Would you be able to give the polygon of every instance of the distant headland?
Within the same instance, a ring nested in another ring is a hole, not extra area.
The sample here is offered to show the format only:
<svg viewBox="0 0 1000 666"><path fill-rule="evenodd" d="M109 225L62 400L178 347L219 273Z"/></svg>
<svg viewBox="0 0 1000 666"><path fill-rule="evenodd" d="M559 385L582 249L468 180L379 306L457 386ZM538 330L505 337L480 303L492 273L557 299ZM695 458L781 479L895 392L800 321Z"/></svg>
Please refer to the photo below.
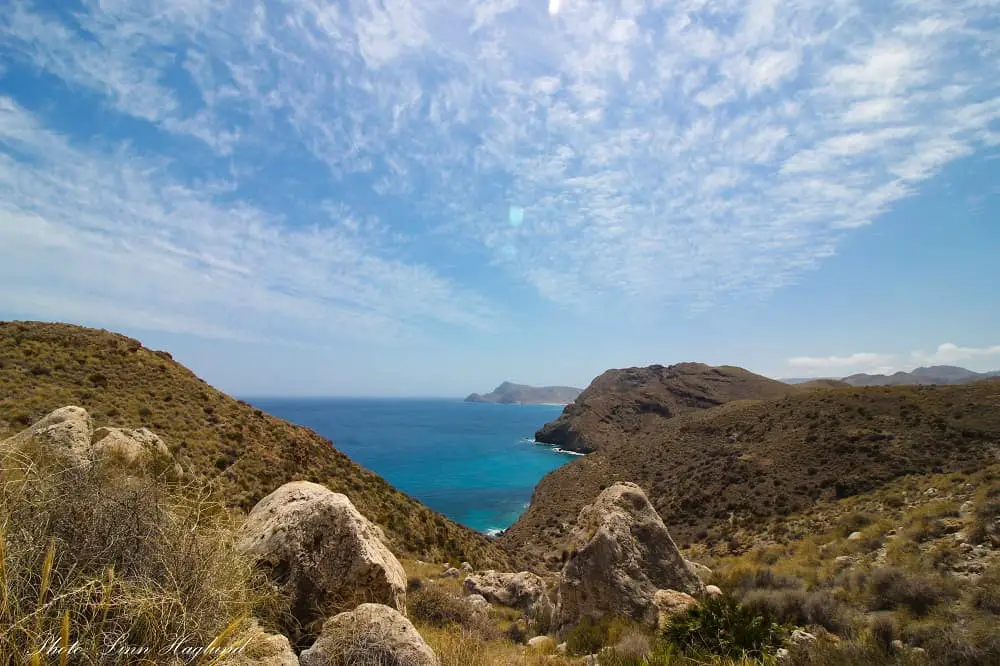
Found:
<svg viewBox="0 0 1000 666"><path fill-rule="evenodd" d="M477 402L515 404L567 404L573 402L583 389L562 386L538 387L513 383L505 381L489 393L485 394L474 393L465 398L465 402Z"/></svg>

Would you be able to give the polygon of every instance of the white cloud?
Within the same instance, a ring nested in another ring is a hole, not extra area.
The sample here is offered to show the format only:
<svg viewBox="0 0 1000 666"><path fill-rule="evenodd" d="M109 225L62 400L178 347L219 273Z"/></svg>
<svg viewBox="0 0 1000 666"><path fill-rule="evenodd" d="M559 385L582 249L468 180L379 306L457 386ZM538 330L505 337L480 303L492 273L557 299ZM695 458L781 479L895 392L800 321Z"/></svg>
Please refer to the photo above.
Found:
<svg viewBox="0 0 1000 666"><path fill-rule="evenodd" d="M234 218L269 230L296 270L295 284L321 292L324 279L303 268L307 224L316 224L323 242L367 258L338 265L347 274L393 274L384 281L356 279L357 299L344 289L332 298L372 317L363 299L376 298L378 317L391 317L390 303L409 301L412 280L419 305L401 305L401 318L480 323L485 305L432 271L395 258L395 243L372 247L366 233L347 235L322 218L304 222L244 183L246 173L273 174L276 190L288 172L325 170L312 195L348 200L358 216L378 216L390 234L405 234L428 257L446 237L458 253L490 257L476 267L531 284L544 299L596 311L617 302L647 306L707 304L739 294L764 294L792 283L832 254L851 230L873 221L957 159L1000 143L1000 46L989 26L997 5L983 0L880 2L795 0L639 2L481 0L476 2L346 0L333 4L310 0L84 2L78 14L45 11L27 0L14 0L0 18L0 39L9 66L33 68L99 100L110 110L201 146L206 154L139 146L98 154L34 132L35 148L46 140L108 176L97 177L47 158L31 168L38 184L15 174L26 165L8 155L7 171L17 215L36 214L46 196L87 213L79 223L44 207L44 218L80 235L120 207L131 214L164 206L168 187L231 233ZM200 255L247 267L222 233L190 232L180 247L194 253L205 234L214 244ZM139 163L156 178L137 203L118 186L128 178L144 183L134 164ZM234 187L224 204L202 192L201 171ZM513 229L506 218L510 204L524 208L524 223Z"/></svg>
<svg viewBox="0 0 1000 666"><path fill-rule="evenodd" d="M951 343L943 343L932 354L925 354L921 352L914 352L911 356L914 361L922 365L939 365L960 364L964 362L972 362L978 367L991 366L987 369L993 370L1000 367L1000 344L981 348L961 347Z"/></svg>
<svg viewBox="0 0 1000 666"><path fill-rule="evenodd" d="M243 203L224 203L230 187L223 183L190 187L174 180L165 165L121 151L111 154L77 149L58 134L47 130L30 114L9 99L0 97L0 249L0 283L17 286L0 291L0 310L37 316L239 339L257 339L294 332L297 339L327 340L345 337L370 340L416 335L424 326L441 324L476 329L488 327L494 316L479 296L456 286L422 265L386 258L377 241L377 224L356 220L344 206L321 206L313 212L315 225L290 228L280 218ZM20 160L3 151L13 150Z"/></svg>
<svg viewBox="0 0 1000 666"><path fill-rule="evenodd" d="M844 376L857 373L878 374L891 374L898 371L908 372L917 367L937 365L958 365L974 371L982 372L1000 369L1000 345L989 346L980 348L958 346L952 343L943 343L933 352L914 351L909 354L857 353L844 356L811 357L805 356L786 359L786 365L792 372L811 377L826 376Z"/></svg>
<svg viewBox="0 0 1000 666"><path fill-rule="evenodd" d="M796 357L788 359L787 365L794 368L800 368L808 370L842 369L847 368L886 366L895 358L891 355L872 353L856 353L846 356L806 357Z"/></svg>

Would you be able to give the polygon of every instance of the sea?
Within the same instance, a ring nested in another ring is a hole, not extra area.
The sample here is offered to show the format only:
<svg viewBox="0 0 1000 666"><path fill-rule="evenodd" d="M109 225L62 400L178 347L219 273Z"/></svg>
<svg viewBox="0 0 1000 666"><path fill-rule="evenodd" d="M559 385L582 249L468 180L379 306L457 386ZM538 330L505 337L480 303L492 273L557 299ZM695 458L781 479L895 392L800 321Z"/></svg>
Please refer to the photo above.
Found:
<svg viewBox="0 0 1000 666"><path fill-rule="evenodd" d="M494 534L512 525L528 506L534 487L544 475L572 460L574 455L533 441L534 432L543 424L560 416L562 405L533 405L472 403L457 399L394 399L326 398L320 399L254 398L246 400L268 413L309 428L332 440L335 446L358 463L380 475L398 489L457 522L484 533Z"/></svg>

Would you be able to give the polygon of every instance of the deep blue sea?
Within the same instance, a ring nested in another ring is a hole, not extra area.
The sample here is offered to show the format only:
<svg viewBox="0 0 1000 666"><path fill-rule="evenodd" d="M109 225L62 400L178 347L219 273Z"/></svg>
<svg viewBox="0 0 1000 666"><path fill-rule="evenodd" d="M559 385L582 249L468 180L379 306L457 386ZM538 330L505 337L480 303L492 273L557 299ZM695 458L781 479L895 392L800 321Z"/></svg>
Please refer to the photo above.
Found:
<svg viewBox="0 0 1000 666"><path fill-rule="evenodd" d="M572 460L573 456L533 443L533 433L542 425L560 415L562 406L467 403L458 399L255 399L248 400L268 413L310 428L333 441L335 446L363 466L375 472L402 491L461 524L482 532L504 529L516 521L529 502L535 485L547 473Z"/></svg>

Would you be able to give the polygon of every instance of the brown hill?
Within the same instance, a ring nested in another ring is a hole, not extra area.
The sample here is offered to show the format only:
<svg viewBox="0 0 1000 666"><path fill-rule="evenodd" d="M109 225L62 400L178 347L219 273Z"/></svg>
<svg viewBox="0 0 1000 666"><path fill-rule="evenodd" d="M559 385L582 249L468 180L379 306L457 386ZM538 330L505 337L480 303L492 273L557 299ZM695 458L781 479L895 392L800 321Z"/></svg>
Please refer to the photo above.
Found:
<svg viewBox="0 0 1000 666"><path fill-rule="evenodd" d="M816 379L801 382L794 385L795 387L804 390L830 389L835 388L844 388L852 386L845 381L833 379Z"/></svg>
<svg viewBox="0 0 1000 666"><path fill-rule="evenodd" d="M467 559L482 566L492 563L502 567L506 556L484 536L454 523L402 493L375 474L357 465L315 432L271 416L217 390L171 359L168 353L146 349L140 342L114 333L69 325L28 322L0 322L0 438L18 431L54 409L73 403L89 410L97 426L148 427L163 437L177 458L200 479L215 481L228 503L247 510L268 493L289 480L316 481L350 497L359 510L383 528L395 551L426 559L459 561Z"/></svg>
<svg viewBox="0 0 1000 666"><path fill-rule="evenodd" d="M682 413L710 408L733 400L774 398L798 391L796 387L752 373L741 368L729 366L713 367L697 363L683 363L665 367L657 364L647 367L608 370L597 378L566 408L558 419L543 426L535 435L536 441L554 445L567 450L588 453L620 441L639 431Z"/></svg>
<svg viewBox="0 0 1000 666"><path fill-rule="evenodd" d="M599 450L547 475L537 486L529 510L501 538L502 546L537 567L558 564L567 534L580 509L609 484L623 479L642 485L679 543L700 542L711 548L739 551L742 546L729 540L735 530L749 530L773 517L797 512L811 505L873 490L888 481L910 474L974 470L1000 457L1000 383L982 382L970 385L857 388L804 392L762 402L734 402L712 409L640 424L624 441Z"/></svg>

